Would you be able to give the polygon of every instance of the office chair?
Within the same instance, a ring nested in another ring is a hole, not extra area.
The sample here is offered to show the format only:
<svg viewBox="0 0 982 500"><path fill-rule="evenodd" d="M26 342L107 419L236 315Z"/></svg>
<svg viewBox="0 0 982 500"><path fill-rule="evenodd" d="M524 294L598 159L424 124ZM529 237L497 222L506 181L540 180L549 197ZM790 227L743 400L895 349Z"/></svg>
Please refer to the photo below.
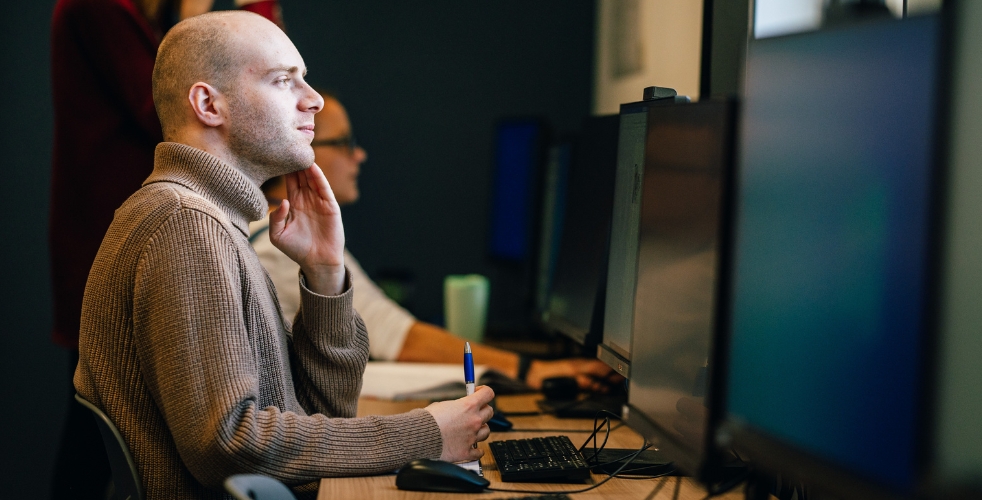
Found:
<svg viewBox="0 0 982 500"><path fill-rule="evenodd" d="M266 476L255 474L240 474L231 476L224 483L226 491L238 500L296 500L296 498L290 490L284 484L277 480Z"/></svg>
<svg viewBox="0 0 982 500"><path fill-rule="evenodd" d="M76 392L75 399L81 404L92 412L102 436L111 467L114 490L113 500L144 500L144 495L142 484L135 463L121 434L114 424L105 413Z"/></svg>

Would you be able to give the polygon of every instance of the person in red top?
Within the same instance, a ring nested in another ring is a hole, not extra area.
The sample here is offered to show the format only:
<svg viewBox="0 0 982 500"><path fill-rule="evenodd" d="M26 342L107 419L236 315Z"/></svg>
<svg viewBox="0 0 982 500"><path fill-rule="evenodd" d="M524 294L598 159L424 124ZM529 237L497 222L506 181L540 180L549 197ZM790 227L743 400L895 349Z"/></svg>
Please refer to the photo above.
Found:
<svg viewBox="0 0 982 500"><path fill-rule="evenodd" d="M168 29L182 19L210 11L214 0L58 0L52 13L51 70L54 111L54 135L49 235L53 306L52 341L70 351L68 379L70 402L52 482L52 498L105 498L110 473L101 438L91 416L73 400L72 377L76 366L82 298L90 267L115 211L152 172L155 146L163 139L151 92L151 77L159 42ZM236 6L264 16L283 27L277 0L236 0Z"/></svg>

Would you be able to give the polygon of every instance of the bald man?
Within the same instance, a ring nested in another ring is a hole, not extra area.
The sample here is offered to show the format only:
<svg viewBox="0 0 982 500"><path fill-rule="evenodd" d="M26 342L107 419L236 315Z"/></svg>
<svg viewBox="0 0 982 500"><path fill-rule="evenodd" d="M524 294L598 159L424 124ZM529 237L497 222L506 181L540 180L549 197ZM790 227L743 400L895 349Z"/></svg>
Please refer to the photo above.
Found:
<svg viewBox="0 0 982 500"><path fill-rule="evenodd" d="M223 498L220 485L230 474L265 473L310 494L321 477L378 473L394 470L412 459L427 457L454 461L475 460L483 454L472 445L487 438L493 391L483 386L471 396L388 417L353 418L369 345L363 322L353 310L350 277L344 265L344 233L337 201L321 170L312 161L313 118L325 102L305 81L305 62L280 28L256 14L223 11L182 21L162 40L153 73L153 94L165 141L157 147L153 172L140 189L118 209L90 272L83 305L79 363L74 380L78 393L105 411L120 430L137 465L148 498ZM248 222L264 217L267 206L259 187L268 178L286 174L287 198L271 216L270 236L274 244L300 266L301 309L290 332L281 320L274 290L248 241Z"/></svg>

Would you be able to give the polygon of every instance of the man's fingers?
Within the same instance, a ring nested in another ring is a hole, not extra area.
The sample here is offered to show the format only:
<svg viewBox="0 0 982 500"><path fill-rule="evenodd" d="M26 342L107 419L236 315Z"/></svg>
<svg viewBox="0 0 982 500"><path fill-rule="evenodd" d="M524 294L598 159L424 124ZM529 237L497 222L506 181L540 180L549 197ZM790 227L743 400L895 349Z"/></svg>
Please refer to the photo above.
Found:
<svg viewBox="0 0 982 500"><path fill-rule="evenodd" d="M278 208L271 212L270 217L270 230L271 234L279 234L282 230L290 210L290 205L289 200L285 199L284 198Z"/></svg>
<svg viewBox="0 0 982 500"><path fill-rule="evenodd" d="M606 378L613 370L603 362L598 360L590 360L579 366L580 372L600 378Z"/></svg>
<svg viewBox="0 0 982 500"><path fill-rule="evenodd" d="M489 437L491 432L489 426L485 423L478 432L477 437L477 442L484 441Z"/></svg>
<svg viewBox="0 0 982 500"><path fill-rule="evenodd" d="M330 202L334 202L334 194L326 177L320 167L315 163L305 171L309 183L321 198Z"/></svg>
<svg viewBox="0 0 982 500"><path fill-rule="evenodd" d="M485 405L481 410L480 414L482 423L486 423L492 418L495 410L488 405Z"/></svg>
<svg viewBox="0 0 982 500"><path fill-rule="evenodd" d="M307 188L308 184L306 170L307 169L295 172L297 178L299 191Z"/></svg>
<svg viewBox="0 0 982 500"><path fill-rule="evenodd" d="M493 399L495 395L493 390L487 386L483 385L477 387L472 397L475 397L481 405L489 404Z"/></svg>
<svg viewBox="0 0 982 500"><path fill-rule="evenodd" d="M292 198L296 196L296 194L299 190L299 172L294 172L284 175L285 179L287 191L287 197Z"/></svg>

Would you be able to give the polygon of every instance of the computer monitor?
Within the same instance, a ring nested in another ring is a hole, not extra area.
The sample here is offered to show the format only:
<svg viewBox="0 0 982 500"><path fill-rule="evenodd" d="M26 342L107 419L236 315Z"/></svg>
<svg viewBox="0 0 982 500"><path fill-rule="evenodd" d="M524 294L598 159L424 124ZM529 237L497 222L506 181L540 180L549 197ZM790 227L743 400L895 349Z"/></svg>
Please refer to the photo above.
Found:
<svg viewBox="0 0 982 500"><path fill-rule="evenodd" d="M718 436L761 468L846 498L874 498L907 495L917 489L927 454L923 422L931 403L925 396L935 303L933 261L937 236L936 195L941 169L936 159L942 29L937 15L898 20L867 22L802 34L758 40L750 43L739 137L731 284L728 291L725 421Z"/></svg>
<svg viewBox="0 0 982 500"><path fill-rule="evenodd" d="M611 223L618 130L618 116L611 115L587 118L573 146L569 170L566 181L565 202L561 210L562 230L555 254L555 266L549 293L547 307L541 318L544 329L561 334L590 349L594 348L599 340L603 316L603 295L607 257L607 242Z"/></svg>
<svg viewBox="0 0 982 500"><path fill-rule="evenodd" d="M630 372L631 333L633 328L635 279L637 268L638 234L640 214L640 190L644 172L645 148L649 109L658 106L668 106L688 101L687 97L670 98L622 104L620 108L616 168L614 184L613 203L605 287L604 316L602 326L602 342L597 351L597 357L624 376L629 378Z"/></svg>
<svg viewBox="0 0 982 500"><path fill-rule="evenodd" d="M499 121L495 126L494 163L491 199L491 216L489 240L489 253L492 258L507 262L527 264L534 250L535 232L540 176L544 160L546 128L542 120L534 118L510 118Z"/></svg>
<svg viewBox="0 0 982 500"><path fill-rule="evenodd" d="M737 95L740 89L747 44L749 37L749 30L752 0L704 0L700 66L700 98L704 100L713 97L732 97Z"/></svg>
<svg viewBox="0 0 982 500"><path fill-rule="evenodd" d="M688 474L715 479L708 467L717 465L708 410L711 392L709 372L715 338L717 287L724 200L732 169L734 102L721 100L650 108L647 117L643 179L638 193L640 209L631 355L632 360L628 394L627 423L675 461L676 467Z"/></svg>
<svg viewBox="0 0 982 500"><path fill-rule="evenodd" d="M555 270L558 247L562 232L567 180L573 149L574 137L566 136L550 146L543 179L542 200L540 216L538 254L536 269L533 317L538 321L547 310L550 291Z"/></svg>

